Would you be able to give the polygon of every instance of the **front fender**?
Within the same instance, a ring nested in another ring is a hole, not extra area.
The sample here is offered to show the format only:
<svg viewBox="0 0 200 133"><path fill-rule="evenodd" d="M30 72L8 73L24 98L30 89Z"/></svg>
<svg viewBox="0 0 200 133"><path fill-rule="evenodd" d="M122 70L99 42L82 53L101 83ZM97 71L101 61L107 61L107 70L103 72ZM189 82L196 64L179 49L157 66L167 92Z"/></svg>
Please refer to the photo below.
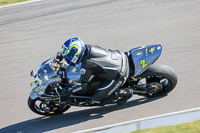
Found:
<svg viewBox="0 0 200 133"><path fill-rule="evenodd" d="M39 97L33 92L30 93L30 98L33 100Z"/></svg>

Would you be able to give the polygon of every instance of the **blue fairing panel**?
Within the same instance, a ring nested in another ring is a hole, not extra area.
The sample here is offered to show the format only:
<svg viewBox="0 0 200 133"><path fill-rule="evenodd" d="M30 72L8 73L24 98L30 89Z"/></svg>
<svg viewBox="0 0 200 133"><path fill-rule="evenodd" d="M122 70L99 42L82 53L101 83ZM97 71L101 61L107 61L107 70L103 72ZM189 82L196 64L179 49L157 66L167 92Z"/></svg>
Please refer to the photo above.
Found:
<svg viewBox="0 0 200 133"><path fill-rule="evenodd" d="M67 77L72 80L75 79L79 79L81 75L80 72L81 67L81 63L78 64L76 64L73 68L72 66L68 66L67 71Z"/></svg>
<svg viewBox="0 0 200 133"><path fill-rule="evenodd" d="M30 98L33 100L37 98L38 96L33 92L30 93Z"/></svg>
<svg viewBox="0 0 200 133"><path fill-rule="evenodd" d="M145 71L148 67L156 61L161 54L162 50L162 46L159 44L151 44L153 45L149 45L135 48L130 50L129 53L131 54L134 64L135 71L134 76L134 77L140 74Z"/></svg>

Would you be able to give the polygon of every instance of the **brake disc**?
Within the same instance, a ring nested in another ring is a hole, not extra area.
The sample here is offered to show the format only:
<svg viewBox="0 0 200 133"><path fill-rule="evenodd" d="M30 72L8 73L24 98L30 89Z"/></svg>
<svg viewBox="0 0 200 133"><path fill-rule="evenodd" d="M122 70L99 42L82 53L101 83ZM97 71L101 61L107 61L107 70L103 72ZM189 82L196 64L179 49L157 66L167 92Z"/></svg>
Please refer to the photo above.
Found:
<svg viewBox="0 0 200 133"><path fill-rule="evenodd" d="M156 92L156 93L161 91L163 88L163 86L159 83L153 82L155 83L149 83L147 84L148 88L152 87L150 88L155 88Z"/></svg>

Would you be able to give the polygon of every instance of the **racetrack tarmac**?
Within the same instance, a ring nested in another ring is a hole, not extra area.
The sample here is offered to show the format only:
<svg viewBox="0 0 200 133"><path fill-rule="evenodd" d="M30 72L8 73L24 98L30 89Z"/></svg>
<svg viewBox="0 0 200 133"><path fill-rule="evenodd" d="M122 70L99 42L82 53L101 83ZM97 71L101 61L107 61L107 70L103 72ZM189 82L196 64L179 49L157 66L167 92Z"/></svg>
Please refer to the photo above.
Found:
<svg viewBox="0 0 200 133"><path fill-rule="evenodd" d="M72 132L121 122L177 111L198 107L200 106L199 74L200 38L200 0L195 0L191 1L187 0L151 0L147 1L143 0L97 0L93 1L89 0L78 0L74 1L68 0L46 0L38 2L10 7L0 9L0 100L0 132L16 132L20 133L31 132ZM30 91L29 86L31 78L29 74L32 69L36 69L42 61L54 56L61 48L62 43L72 37L79 37L87 44L99 45L106 48L113 49L118 49L122 51L128 51L135 47L151 44L162 44L163 48L163 53L157 62L159 62L167 64L176 70L178 77L178 82L177 86L168 96L149 99L137 96L135 96L126 104L121 106L111 105L111 106L87 108L81 107L72 107L62 115L51 117L45 117L37 115L30 111L27 105L27 101Z"/></svg>

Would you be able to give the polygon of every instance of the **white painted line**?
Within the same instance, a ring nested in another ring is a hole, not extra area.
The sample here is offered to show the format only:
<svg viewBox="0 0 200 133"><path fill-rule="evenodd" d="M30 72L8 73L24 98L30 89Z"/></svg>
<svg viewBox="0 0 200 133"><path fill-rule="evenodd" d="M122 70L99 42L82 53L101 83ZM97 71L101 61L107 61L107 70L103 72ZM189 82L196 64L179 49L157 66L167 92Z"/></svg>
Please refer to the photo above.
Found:
<svg viewBox="0 0 200 133"><path fill-rule="evenodd" d="M127 124L134 123L147 120L152 119L163 117L167 117L168 116L180 114L185 113L196 111L200 110L200 106L199 108L195 108L179 111L170 113L158 115L144 118L133 120L119 123L108 125L100 127L89 129L84 130L80 131L72 132L75 133L82 133L96 131L110 128L123 125Z"/></svg>
<svg viewBox="0 0 200 133"><path fill-rule="evenodd" d="M0 8L10 7L13 6L25 4L36 2L41 1L43 0L30 0L32 1L27 1L13 4L2 6L0 6Z"/></svg>

